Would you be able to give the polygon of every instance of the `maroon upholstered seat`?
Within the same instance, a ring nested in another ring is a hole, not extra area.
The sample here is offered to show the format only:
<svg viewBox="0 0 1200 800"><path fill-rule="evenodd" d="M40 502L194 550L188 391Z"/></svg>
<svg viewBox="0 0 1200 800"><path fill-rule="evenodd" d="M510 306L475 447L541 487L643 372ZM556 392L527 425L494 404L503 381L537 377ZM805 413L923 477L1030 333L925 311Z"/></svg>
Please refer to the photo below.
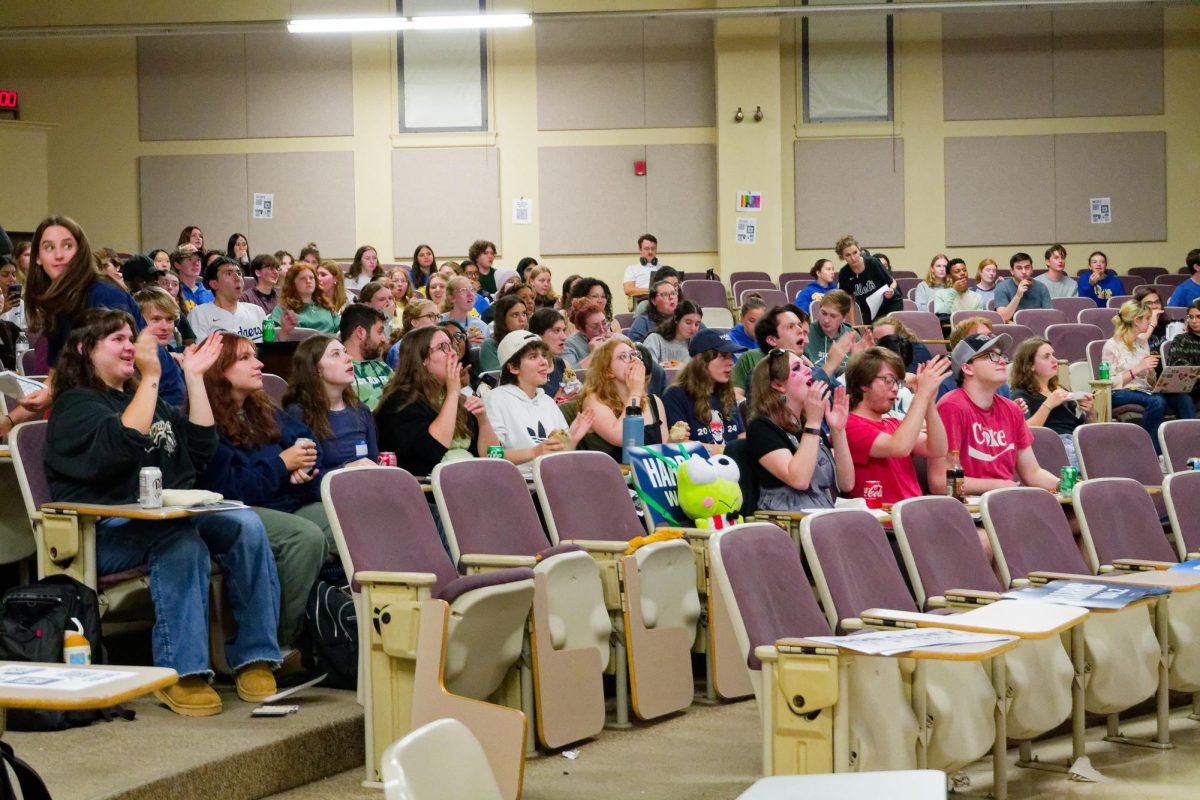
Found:
<svg viewBox="0 0 1200 800"><path fill-rule="evenodd" d="M905 500L894 505L892 511L893 521L905 561L905 565L919 605L928 608L928 598L943 595L949 589L964 589L986 591L1001 591L1001 587L980 546L978 534L970 514L960 501L945 496L925 496Z"/></svg>

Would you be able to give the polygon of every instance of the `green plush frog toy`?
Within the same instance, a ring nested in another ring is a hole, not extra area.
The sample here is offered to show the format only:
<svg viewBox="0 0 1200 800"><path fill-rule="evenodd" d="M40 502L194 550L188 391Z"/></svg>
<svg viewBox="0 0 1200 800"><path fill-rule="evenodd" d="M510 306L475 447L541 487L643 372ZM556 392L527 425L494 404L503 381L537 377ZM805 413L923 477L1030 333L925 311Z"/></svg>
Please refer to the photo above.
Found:
<svg viewBox="0 0 1200 800"><path fill-rule="evenodd" d="M739 479L740 473L737 465L728 455L692 455L677 468L679 502L684 513L693 520L697 528L718 530L743 521L739 513L743 500Z"/></svg>

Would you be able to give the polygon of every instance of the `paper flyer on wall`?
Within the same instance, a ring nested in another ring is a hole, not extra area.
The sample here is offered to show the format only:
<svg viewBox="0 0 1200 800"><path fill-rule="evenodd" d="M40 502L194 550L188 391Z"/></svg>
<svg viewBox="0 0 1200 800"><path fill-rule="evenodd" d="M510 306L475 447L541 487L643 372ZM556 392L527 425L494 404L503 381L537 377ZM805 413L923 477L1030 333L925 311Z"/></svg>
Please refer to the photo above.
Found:
<svg viewBox="0 0 1200 800"><path fill-rule="evenodd" d="M1003 597L1010 599L1045 602L1088 608L1121 608L1144 598L1170 593L1169 589L1162 587L1143 586L1080 581L1054 580L1042 586L1032 587L1005 593Z"/></svg>
<svg viewBox="0 0 1200 800"><path fill-rule="evenodd" d="M869 655L893 655L914 650L948 646L1006 642L1014 640L1013 636L936 628L912 628L902 630L874 631L851 636L831 636L805 637L805 641L823 643Z"/></svg>
<svg viewBox="0 0 1200 800"><path fill-rule="evenodd" d="M23 688L40 688L58 691L82 691L98 685L137 675L134 671L57 668L37 665L7 664L0 667L0 687Z"/></svg>

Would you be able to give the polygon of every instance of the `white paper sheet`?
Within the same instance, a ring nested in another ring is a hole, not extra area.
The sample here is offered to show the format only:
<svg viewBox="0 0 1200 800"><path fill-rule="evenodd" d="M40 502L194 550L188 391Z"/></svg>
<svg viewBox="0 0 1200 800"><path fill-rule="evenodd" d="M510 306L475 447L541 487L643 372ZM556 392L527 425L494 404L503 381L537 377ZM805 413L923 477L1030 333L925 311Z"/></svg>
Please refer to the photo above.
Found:
<svg viewBox="0 0 1200 800"><path fill-rule="evenodd" d="M115 681L122 678L136 676L136 672L128 671L108 670L71 669L28 665L10 664L0 667L0 687L39 688L51 689L57 691L83 691L96 685Z"/></svg>

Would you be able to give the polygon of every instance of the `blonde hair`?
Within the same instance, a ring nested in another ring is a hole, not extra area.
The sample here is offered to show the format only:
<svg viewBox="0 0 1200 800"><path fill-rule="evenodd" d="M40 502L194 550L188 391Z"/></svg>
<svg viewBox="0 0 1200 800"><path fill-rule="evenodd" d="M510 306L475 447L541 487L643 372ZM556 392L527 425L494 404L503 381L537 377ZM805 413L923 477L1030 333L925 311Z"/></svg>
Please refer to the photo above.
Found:
<svg viewBox="0 0 1200 800"><path fill-rule="evenodd" d="M939 259L949 261L949 257L944 254L938 253L931 260L929 268L923 282L932 287L935 286L946 286L946 280L944 276L940 283L935 283L936 278L934 274L934 266Z"/></svg>
<svg viewBox="0 0 1200 800"><path fill-rule="evenodd" d="M1113 338L1126 346L1129 350L1133 350L1135 337L1134 323L1139 319L1148 318L1153 319L1153 311L1150 307L1136 301L1128 301L1121 306L1118 314L1113 317L1114 333Z"/></svg>
<svg viewBox="0 0 1200 800"><path fill-rule="evenodd" d="M534 279L544 273L552 275L550 268L542 265L538 265L531 268L527 271L524 282L532 286ZM557 300L558 296L555 291L553 285L553 281L551 281L550 288L546 294L545 297L551 300Z"/></svg>
<svg viewBox="0 0 1200 800"><path fill-rule="evenodd" d="M853 235L847 235L839 238L835 244L835 252L838 257L841 258L844 251L850 246L859 246L859 244Z"/></svg>
<svg viewBox="0 0 1200 800"><path fill-rule="evenodd" d="M458 288L465 286L469 288L473 288L470 279L460 275L456 275L447 280L446 288L440 310L444 313L450 312L453 304L453 298Z"/></svg>
<svg viewBox="0 0 1200 800"><path fill-rule="evenodd" d="M635 357L640 358L640 352L632 341L622 336L614 336L596 349L586 373L584 384L578 399L578 408L583 409L585 400L590 396L595 396L598 402L607 407L619 418L623 412L623 403L617 390L618 383L609 373L615 349L622 344L631 347ZM647 398L641 397L643 410L646 406Z"/></svg>
<svg viewBox="0 0 1200 800"><path fill-rule="evenodd" d="M169 315L178 320L180 316L180 309L174 298L165 290L157 286L147 286L137 292L134 296L135 301L144 315L147 308L153 308Z"/></svg>

